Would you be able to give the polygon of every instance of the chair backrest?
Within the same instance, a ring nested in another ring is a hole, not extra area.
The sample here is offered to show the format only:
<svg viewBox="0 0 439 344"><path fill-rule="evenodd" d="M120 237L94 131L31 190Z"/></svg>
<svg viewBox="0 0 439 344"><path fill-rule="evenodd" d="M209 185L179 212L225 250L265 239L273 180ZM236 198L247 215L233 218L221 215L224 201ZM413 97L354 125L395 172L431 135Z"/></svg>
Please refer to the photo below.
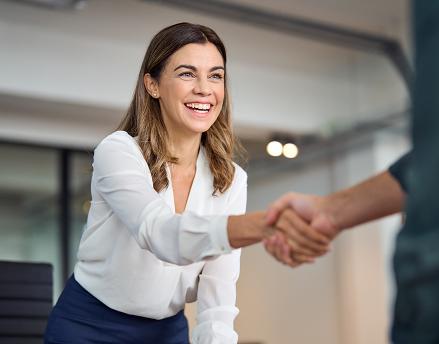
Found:
<svg viewBox="0 0 439 344"><path fill-rule="evenodd" d="M5 344L25 344L42 343L47 320L52 308L53 288L53 270L51 264L41 263L31 263L0 261L0 343Z"/></svg>

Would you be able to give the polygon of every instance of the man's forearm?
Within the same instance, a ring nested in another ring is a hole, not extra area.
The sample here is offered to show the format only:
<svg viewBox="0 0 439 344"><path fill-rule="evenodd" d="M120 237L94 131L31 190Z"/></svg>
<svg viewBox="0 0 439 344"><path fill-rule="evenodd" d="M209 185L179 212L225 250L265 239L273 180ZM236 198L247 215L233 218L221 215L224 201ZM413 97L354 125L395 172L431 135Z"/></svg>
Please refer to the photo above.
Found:
<svg viewBox="0 0 439 344"><path fill-rule="evenodd" d="M346 229L373 220L402 211L405 203L405 194L398 182L390 173L386 171L359 184L347 189L327 196L322 206L325 212L329 214L338 229Z"/></svg>

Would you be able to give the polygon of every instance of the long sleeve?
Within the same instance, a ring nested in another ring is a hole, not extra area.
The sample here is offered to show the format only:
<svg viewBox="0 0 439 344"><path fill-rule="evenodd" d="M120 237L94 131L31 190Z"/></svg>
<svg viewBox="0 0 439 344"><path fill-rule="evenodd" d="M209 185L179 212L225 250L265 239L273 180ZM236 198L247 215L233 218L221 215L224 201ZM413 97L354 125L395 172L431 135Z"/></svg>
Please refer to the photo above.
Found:
<svg viewBox="0 0 439 344"><path fill-rule="evenodd" d="M238 336L233 327L233 322L239 311L236 306L236 283L239 276L240 268L240 258L241 250L237 249L228 254L220 256L206 262L200 277L198 292L198 306L197 325L194 329L192 335L192 342L195 344L232 344L237 343ZM239 215L245 213L247 197L247 179L244 171L238 187L230 204L228 213L231 215Z"/></svg>
<svg viewBox="0 0 439 344"><path fill-rule="evenodd" d="M124 132L115 132L103 140L95 150L93 168L93 180L97 192L125 226L129 229L141 248L151 251L157 257L164 261L179 265L186 265L210 257L228 253L232 251L227 238L227 215L211 216L199 216L193 213L187 212L180 215L174 213L160 196L153 188L149 169L134 139Z"/></svg>

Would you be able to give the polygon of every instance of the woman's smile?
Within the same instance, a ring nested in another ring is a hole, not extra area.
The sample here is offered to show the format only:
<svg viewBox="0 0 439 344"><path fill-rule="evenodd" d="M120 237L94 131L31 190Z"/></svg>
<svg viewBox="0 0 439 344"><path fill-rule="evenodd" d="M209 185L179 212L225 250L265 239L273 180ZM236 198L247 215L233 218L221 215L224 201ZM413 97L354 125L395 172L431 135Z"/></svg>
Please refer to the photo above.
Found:
<svg viewBox="0 0 439 344"><path fill-rule="evenodd" d="M211 103L197 102L189 102L191 103L186 103L184 104L191 114L197 118L203 119L207 117L208 117L209 113L211 113L211 109L213 109L213 105Z"/></svg>
<svg viewBox="0 0 439 344"><path fill-rule="evenodd" d="M161 114L168 132L173 137L181 136L182 132L186 136L198 137L205 132L215 123L222 109L225 93L225 69L223 57L215 45L209 42L202 44L188 44L176 51L169 59L159 79L155 80L147 76L146 85L152 94L156 94L160 104Z"/></svg>

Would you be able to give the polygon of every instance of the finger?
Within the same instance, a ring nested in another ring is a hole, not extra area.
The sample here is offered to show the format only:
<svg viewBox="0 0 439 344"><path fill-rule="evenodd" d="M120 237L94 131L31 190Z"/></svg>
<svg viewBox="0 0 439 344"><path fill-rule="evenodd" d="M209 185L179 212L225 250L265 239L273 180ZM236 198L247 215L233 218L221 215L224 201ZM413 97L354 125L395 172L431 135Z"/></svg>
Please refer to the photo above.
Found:
<svg viewBox="0 0 439 344"><path fill-rule="evenodd" d="M266 224L269 225L273 225L277 220L281 212L285 209L291 206L290 204L294 198L294 194L292 193L287 193L278 199L269 206L267 210L266 217Z"/></svg>
<svg viewBox="0 0 439 344"><path fill-rule="evenodd" d="M298 265L298 263L293 261L290 256L289 246L284 242L283 238L279 238L280 233L276 233L278 234L273 235L268 239L264 240L264 245L268 253L269 253L278 261L289 266L294 267Z"/></svg>
<svg viewBox="0 0 439 344"><path fill-rule="evenodd" d="M316 250L312 248L308 248L310 247L305 244L301 243L297 240L295 238L289 237L287 240L287 242L293 252L302 255L306 256L315 257L321 256L327 253L329 249L321 250Z"/></svg>
<svg viewBox="0 0 439 344"><path fill-rule="evenodd" d="M293 254L292 257L293 255L292 259L295 261L303 264L304 263L313 263L315 262L315 258L304 255L298 254Z"/></svg>
<svg viewBox="0 0 439 344"><path fill-rule="evenodd" d="M263 243L264 247L269 254L273 255L274 253L274 246L273 241L274 239L272 235L271 237L265 238L263 241Z"/></svg>
<svg viewBox="0 0 439 344"><path fill-rule="evenodd" d="M262 243L265 245L271 245L273 240L273 235L268 235L262 239Z"/></svg>
<svg viewBox="0 0 439 344"><path fill-rule="evenodd" d="M296 267L302 264L303 263L296 261L298 260L293 259L294 256L291 253L290 247L286 244L282 244L281 247L282 247L281 251L281 255L279 258L282 263L291 267Z"/></svg>
<svg viewBox="0 0 439 344"><path fill-rule="evenodd" d="M329 245L316 244L305 237L304 238L300 232L288 232L288 244L293 244L296 252L305 255L310 256L314 256L314 257L323 255L329 252Z"/></svg>
<svg viewBox="0 0 439 344"><path fill-rule="evenodd" d="M291 253L290 246L285 242L283 242L282 245L282 260L284 263L285 264L291 267L295 267L301 264L292 259L292 255Z"/></svg>
<svg viewBox="0 0 439 344"><path fill-rule="evenodd" d="M329 246L316 243L303 236L300 232L293 230L292 231L290 227L290 231L285 234L288 236L287 241L289 245L294 247L295 252L305 255L312 256L320 256L327 253L329 250ZM287 232L290 225L292 224L288 223L289 224L285 225Z"/></svg>
<svg viewBox="0 0 439 344"><path fill-rule="evenodd" d="M281 253L281 259L284 263L289 265L292 264L296 265L313 261L316 256L314 253L304 250L293 241L286 237L283 233L279 232L276 236L277 236L277 240L281 240L280 242L278 241L279 248L276 253L278 257ZM300 257L300 259L296 259L296 257Z"/></svg>
<svg viewBox="0 0 439 344"><path fill-rule="evenodd" d="M288 240L283 233L279 232L278 231L277 236L281 241L280 242L282 249L281 248L282 258L282 262L287 265L291 267L296 267L302 264L302 263L294 259L293 251L293 246L291 246L288 242Z"/></svg>
<svg viewBox="0 0 439 344"><path fill-rule="evenodd" d="M280 239L278 234L277 234L273 237L275 237L274 245L275 256L278 261L283 262L282 260L283 252L281 239Z"/></svg>
<svg viewBox="0 0 439 344"><path fill-rule="evenodd" d="M276 227L280 230L285 233L288 238L288 244L293 247L294 251L304 255L317 256L324 254L328 251L327 245L320 244L313 241L304 236L289 219L288 220L283 214L282 217L276 224Z"/></svg>
<svg viewBox="0 0 439 344"><path fill-rule="evenodd" d="M294 268L302 264L293 259L292 252L290 251L290 247L286 242L286 238L282 233L278 232L270 237L263 240L264 246L267 252L275 258L279 262ZM280 251L276 246L280 246L281 247Z"/></svg>
<svg viewBox="0 0 439 344"><path fill-rule="evenodd" d="M311 246L313 246L317 249L322 248L326 246L330 243L330 239L312 227L299 216L295 211L291 210L287 210L281 215L289 221L292 227L296 229L296 231L301 233L303 238L307 239Z"/></svg>
<svg viewBox="0 0 439 344"><path fill-rule="evenodd" d="M300 238L300 236L296 233L288 233L288 237L286 240L291 252L303 255L312 256L318 256L322 254L323 254L323 252L318 250L315 250L311 249L302 243L296 238Z"/></svg>

